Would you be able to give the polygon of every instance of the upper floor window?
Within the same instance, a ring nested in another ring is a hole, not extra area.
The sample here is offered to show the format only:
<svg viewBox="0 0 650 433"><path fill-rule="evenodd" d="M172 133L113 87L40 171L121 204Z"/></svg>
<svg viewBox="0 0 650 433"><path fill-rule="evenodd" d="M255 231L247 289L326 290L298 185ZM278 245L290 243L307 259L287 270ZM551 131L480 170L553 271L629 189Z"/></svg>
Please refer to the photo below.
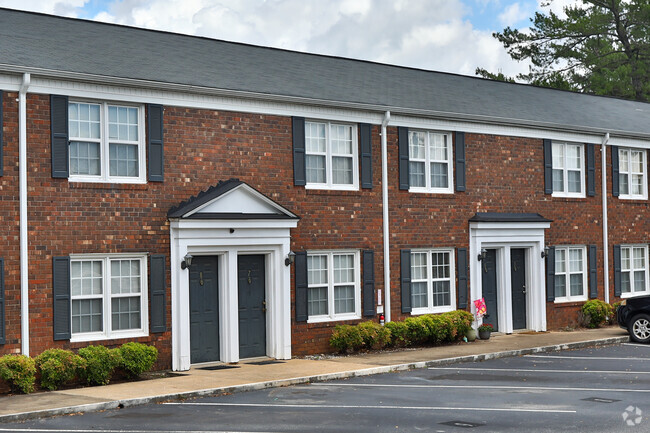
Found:
<svg viewBox="0 0 650 433"><path fill-rule="evenodd" d="M561 302L582 301L587 300L587 278L586 251L586 247L555 247L555 302Z"/></svg>
<svg viewBox="0 0 650 433"><path fill-rule="evenodd" d="M619 149L619 198L640 199L647 199L646 160L646 150L624 149Z"/></svg>
<svg viewBox="0 0 650 433"><path fill-rule="evenodd" d="M329 122L305 121L305 157L306 187L340 189L358 189L358 150L356 126Z"/></svg>
<svg viewBox="0 0 650 433"><path fill-rule="evenodd" d="M584 166L583 149L583 145L558 142L553 142L552 147L552 173L553 195L557 196L576 197L585 197Z"/></svg>
<svg viewBox="0 0 650 433"><path fill-rule="evenodd" d="M347 252L338 251L334 252L309 252L307 256L308 302L308 316L310 322L317 321L344 320L360 318L360 265L358 252Z"/></svg>
<svg viewBox="0 0 650 433"><path fill-rule="evenodd" d="M453 193L452 168L451 134L422 131L409 131L409 190L415 192L436 192Z"/></svg>
<svg viewBox="0 0 650 433"><path fill-rule="evenodd" d="M145 151L143 126L144 107L104 103L68 102L69 158L70 179L86 181L115 182L127 182L132 183L145 182Z"/></svg>
<svg viewBox="0 0 650 433"><path fill-rule="evenodd" d="M411 292L412 314L437 313L455 310L455 276L453 256L453 250L411 251Z"/></svg>
<svg viewBox="0 0 650 433"><path fill-rule="evenodd" d="M628 295L636 295L649 292L648 284L648 250L647 246L621 246L621 292L623 296Z"/></svg>

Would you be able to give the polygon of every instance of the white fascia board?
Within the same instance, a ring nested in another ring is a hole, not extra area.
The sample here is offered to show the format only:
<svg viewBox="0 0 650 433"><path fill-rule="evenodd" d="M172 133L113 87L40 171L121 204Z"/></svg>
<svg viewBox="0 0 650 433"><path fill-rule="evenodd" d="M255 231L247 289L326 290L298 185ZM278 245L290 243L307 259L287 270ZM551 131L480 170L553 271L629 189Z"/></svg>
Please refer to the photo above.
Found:
<svg viewBox="0 0 650 433"><path fill-rule="evenodd" d="M507 231L509 232L517 230L537 230L550 228L551 222L520 222L516 223L510 222L480 222L472 221L470 224L470 229L491 230Z"/></svg>
<svg viewBox="0 0 650 433"><path fill-rule="evenodd" d="M282 219L278 220L274 219L226 219L220 220L202 219L198 220L171 220L170 226L175 229L181 228L184 229L244 229L288 229L297 227L298 220L294 219Z"/></svg>

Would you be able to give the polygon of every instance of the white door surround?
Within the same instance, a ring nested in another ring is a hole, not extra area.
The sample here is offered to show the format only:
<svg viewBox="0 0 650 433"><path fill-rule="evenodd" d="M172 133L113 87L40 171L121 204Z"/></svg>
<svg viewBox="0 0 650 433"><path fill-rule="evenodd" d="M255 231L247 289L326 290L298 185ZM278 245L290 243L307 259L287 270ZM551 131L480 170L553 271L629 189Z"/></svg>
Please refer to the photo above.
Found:
<svg viewBox="0 0 650 433"><path fill-rule="evenodd" d="M507 221L498 221L499 218L474 218L470 220L470 240L469 257L470 279L470 304L472 314L476 312L474 301L483 297L482 292L481 262L477 259L482 249L496 249L497 293L498 326L500 331L506 333L513 333L511 290L510 250L514 248L522 248L526 250L526 278L527 328L536 331L546 331L545 259L541 257L544 250L544 229L550 228L550 221L535 214L537 218L523 218L531 214L522 214L520 218L503 218Z"/></svg>

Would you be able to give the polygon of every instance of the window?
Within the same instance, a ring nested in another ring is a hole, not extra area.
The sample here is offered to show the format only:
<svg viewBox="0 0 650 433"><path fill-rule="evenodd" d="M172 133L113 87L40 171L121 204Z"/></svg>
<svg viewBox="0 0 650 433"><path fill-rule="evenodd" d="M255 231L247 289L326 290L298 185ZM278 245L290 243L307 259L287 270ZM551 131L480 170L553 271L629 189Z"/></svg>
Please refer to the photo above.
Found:
<svg viewBox="0 0 650 433"><path fill-rule="evenodd" d="M318 321L341 320L355 319L360 318L360 268L358 252L340 252L311 252L307 254L308 280L308 314L310 322Z"/></svg>
<svg viewBox="0 0 650 433"><path fill-rule="evenodd" d="M621 246L621 290L622 296L629 295L636 295L649 292L648 285L648 251L647 246Z"/></svg>
<svg viewBox="0 0 650 433"><path fill-rule="evenodd" d="M621 198L638 199L647 199L646 162L646 154L645 150L619 149L619 190Z"/></svg>
<svg viewBox="0 0 650 433"><path fill-rule="evenodd" d="M437 313L455 310L455 274L452 250L431 250L429 251L412 251L411 256L411 288L412 314Z"/></svg>
<svg viewBox="0 0 650 433"><path fill-rule="evenodd" d="M587 300L587 277L586 254L586 247L555 247L555 302L562 302L582 301Z"/></svg>
<svg viewBox="0 0 650 433"><path fill-rule="evenodd" d="M557 196L574 197L584 197L584 167L583 146L575 144L553 142L552 147L552 163L553 195Z"/></svg>
<svg viewBox="0 0 650 433"><path fill-rule="evenodd" d="M146 261L144 256L92 256L88 257L72 257L70 264L71 317L72 340L77 341L84 341L113 338L132 337L146 335L147 310L146 287Z"/></svg>
<svg viewBox="0 0 650 433"><path fill-rule="evenodd" d="M409 175L410 191L417 192L436 192L453 193L452 170L451 134L447 134L421 131L409 131Z"/></svg>
<svg viewBox="0 0 650 433"><path fill-rule="evenodd" d="M143 132L143 108L138 106L127 106L102 103L70 102L68 106L69 150L69 159L70 179L88 182L121 182L136 183L145 181L144 172L145 150Z"/></svg>
<svg viewBox="0 0 650 433"><path fill-rule="evenodd" d="M339 189L358 189L357 135L356 126L326 122L305 121L305 147L306 183L308 187Z"/></svg>

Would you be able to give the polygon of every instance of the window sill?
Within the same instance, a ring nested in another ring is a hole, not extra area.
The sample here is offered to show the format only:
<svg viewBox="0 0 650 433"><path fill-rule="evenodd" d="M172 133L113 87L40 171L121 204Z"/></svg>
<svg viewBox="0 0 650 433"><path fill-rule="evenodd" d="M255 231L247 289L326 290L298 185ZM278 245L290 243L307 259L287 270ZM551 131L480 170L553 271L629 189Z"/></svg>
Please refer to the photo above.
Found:
<svg viewBox="0 0 650 433"><path fill-rule="evenodd" d="M332 186L317 184L307 184L304 189L311 190L315 190L336 191L359 191L358 185L350 185Z"/></svg>
<svg viewBox="0 0 650 433"><path fill-rule="evenodd" d="M446 306L444 307L436 307L432 309L424 308L413 308L411 312L411 315L416 315L433 314L437 314L449 312L456 310L454 306Z"/></svg>
<svg viewBox="0 0 650 433"><path fill-rule="evenodd" d="M586 195L582 193L581 194L575 193L565 193L553 192L552 195L553 198L559 198L580 199L585 199Z"/></svg>
<svg viewBox="0 0 650 433"><path fill-rule="evenodd" d="M82 342L101 341L113 340L129 338L133 338L146 337L149 335L148 332L141 330L137 330L133 331L117 333L112 333L110 337L99 333L72 335L70 341L72 343Z"/></svg>
<svg viewBox="0 0 650 433"><path fill-rule="evenodd" d="M454 190L452 189L431 189L414 187L410 187L408 191L409 193L424 194L446 194L450 195L454 194Z"/></svg>
<svg viewBox="0 0 650 433"><path fill-rule="evenodd" d="M648 290L645 291L621 293L621 298L630 298L640 296L650 295L650 291Z"/></svg>
<svg viewBox="0 0 650 433"><path fill-rule="evenodd" d="M315 323L320 323L340 321L360 320L362 315L352 314L347 314L345 315L340 315L332 317L327 316L327 317L322 316L314 317L310 317L307 322L308 324Z"/></svg>
<svg viewBox="0 0 650 433"><path fill-rule="evenodd" d="M588 300L587 296L582 296L584 297L569 298L563 297L565 298L556 298L554 301L555 304L563 304L576 303L585 302Z"/></svg>
<svg viewBox="0 0 650 433"><path fill-rule="evenodd" d="M647 201L649 197L645 196L640 196L624 195L620 195L617 197L621 200L634 201Z"/></svg>

